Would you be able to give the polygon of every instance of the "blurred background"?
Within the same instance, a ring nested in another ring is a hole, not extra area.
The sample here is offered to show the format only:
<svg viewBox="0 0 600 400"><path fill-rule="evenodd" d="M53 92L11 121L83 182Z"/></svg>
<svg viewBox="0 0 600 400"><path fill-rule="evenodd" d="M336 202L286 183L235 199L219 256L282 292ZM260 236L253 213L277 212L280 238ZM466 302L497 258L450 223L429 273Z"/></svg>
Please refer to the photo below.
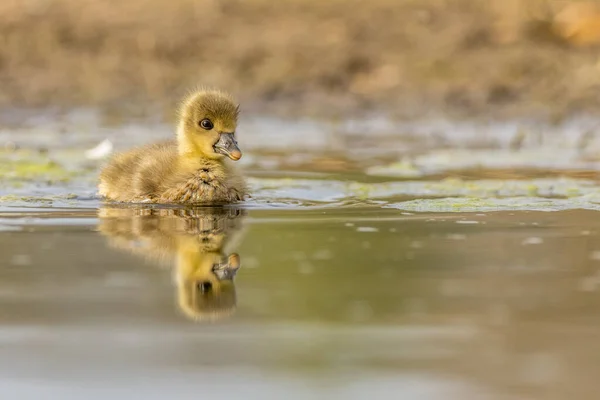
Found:
<svg viewBox="0 0 600 400"><path fill-rule="evenodd" d="M597 399L599 353L592 351L600 341L600 126L600 2L529 0L0 0L0 398L130 398L141 393L146 399L196 399L204 394L227 398L459 399ZM242 105L238 139L244 155L238 164L246 176L253 196L239 208L184 208L108 205L97 194L98 169L115 152L172 136L176 107L182 96L200 84L233 92ZM242 265L234 280L217 277L214 268L234 253Z"/></svg>
<svg viewBox="0 0 600 400"><path fill-rule="evenodd" d="M599 101L600 65L596 46L600 43L600 10L598 2L539 0L339 0L288 0L280 3L267 0L128 0L3 0L0 5L0 105L44 106L97 105L119 109L156 104L170 108L191 87L202 84L230 90L241 98L245 110L323 116L384 112L401 118L437 112L465 115L538 115L554 118L573 112L597 112Z"/></svg>

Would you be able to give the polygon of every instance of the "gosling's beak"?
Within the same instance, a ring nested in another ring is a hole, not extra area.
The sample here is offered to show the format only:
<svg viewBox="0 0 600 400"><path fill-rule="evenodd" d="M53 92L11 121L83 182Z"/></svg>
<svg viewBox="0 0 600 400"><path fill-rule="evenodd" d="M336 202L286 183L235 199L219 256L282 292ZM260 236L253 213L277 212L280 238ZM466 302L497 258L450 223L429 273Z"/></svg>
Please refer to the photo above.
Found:
<svg viewBox="0 0 600 400"><path fill-rule="evenodd" d="M234 137L233 133L221 133L219 139L215 145L213 146L215 151L216 152L227 156L231 159L235 161L239 160L242 156L241 152Z"/></svg>

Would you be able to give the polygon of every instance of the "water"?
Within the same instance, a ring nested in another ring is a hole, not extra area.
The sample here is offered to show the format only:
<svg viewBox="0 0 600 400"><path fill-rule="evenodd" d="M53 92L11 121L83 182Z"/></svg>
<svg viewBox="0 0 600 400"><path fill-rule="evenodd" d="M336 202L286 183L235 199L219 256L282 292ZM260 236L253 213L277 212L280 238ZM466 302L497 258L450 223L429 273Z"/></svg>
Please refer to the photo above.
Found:
<svg viewBox="0 0 600 400"><path fill-rule="evenodd" d="M152 398L195 398L203 394L234 398L357 398L449 399L594 398L600 356L593 350L600 339L600 225L594 211L462 213L406 213L369 207L314 209L173 209L103 206L97 213L93 210L2 212L0 222L17 229L0 231L0 307L3 323L0 333L0 395L18 398L124 398L134 394ZM230 254L238 254L242 267L220 281L211 266L226 264Z"/></svg>
<svg viewBox="0 0 600 400"><path fill-rule="evenodd" d="M540 143L536 124L447 125L444 121L392 125L379 121L321 125L304 120L293 124L270 120L244 121L247 137L239 141L248 149L240 164L248 176L253 197L241 207L205 208L118 206L104 204L96 195L95 185L101 161L85 152L108 138L119 149L164 137L171 127L154 124L105 127L86 112L60 118L38 115L22 127L5 127L0 133L0 309L0 397L5 398L99 399L131 397L193 399L200 397L281 399L364 398L433 399L596 399L600 357L594 349L600 341L600 186L597 181L599 141L588 134L596 122L585 120L554 126ZM524 126L531 131L515 145L514 134Z"/></svg>

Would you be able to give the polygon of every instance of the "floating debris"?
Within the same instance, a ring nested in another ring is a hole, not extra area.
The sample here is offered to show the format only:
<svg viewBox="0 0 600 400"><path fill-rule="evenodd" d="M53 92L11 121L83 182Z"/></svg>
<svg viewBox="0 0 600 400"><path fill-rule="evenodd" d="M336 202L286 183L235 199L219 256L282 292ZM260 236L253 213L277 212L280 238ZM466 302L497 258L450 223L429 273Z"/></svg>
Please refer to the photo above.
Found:
<svg viewBox="0 0 600 400"><path fill-rule="evenodd" d="M96 146L86 151L85 152L85 158L92 160L97 160L102 159L106 157L112 153L113 149L113 144L109 139L105 139Z"/></svg>
<svg viewBox="0 0 600 400"><path fill-rule="evenodd" d="M358 232L378 232L379 230L378 228L372 227L359 227L355 230Z"/></svg>
<svg viewBox="0 0 600 400"><path fill-rule="evenodd" d="M11 259L10 264L14 266L29 266L32 264L32 260L30 255L22 254L16 254L18 255L14 255Z"/></svg>
<svg viewBox="0 0 600 400"><path fill-rule="evenodd" d="M530 237L525 239L524 239L521 244L524 245L536 245L541 244L544 242L542 238L538 237Z"/></svg>
<svg viewBox="0 0 600 400"><path fill-rule="evenodd" d="M462 234L450 234L446 235L446 238L450 240L464 240L466 239L466 235Z"/></svg>

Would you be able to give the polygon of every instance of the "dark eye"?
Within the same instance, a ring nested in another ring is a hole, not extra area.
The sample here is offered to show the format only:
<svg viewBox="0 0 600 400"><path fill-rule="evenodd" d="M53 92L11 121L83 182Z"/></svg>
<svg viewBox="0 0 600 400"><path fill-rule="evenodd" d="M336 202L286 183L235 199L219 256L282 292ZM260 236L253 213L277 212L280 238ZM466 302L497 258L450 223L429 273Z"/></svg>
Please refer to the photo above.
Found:
<svg viewBox="0 0 600 400"><path fill-rule="evenodd" d="M212 288L212 283L207 281L203 282L197 282L196 285L198 290L202 293L208 293Z"/></svg>
<svg viewBox="0 0 600 400"><path fill-rule="evenodd" d="M203 129L208 130L212 129L213 127L213 123L208 119L202 119L199 124Z"/></svg>

